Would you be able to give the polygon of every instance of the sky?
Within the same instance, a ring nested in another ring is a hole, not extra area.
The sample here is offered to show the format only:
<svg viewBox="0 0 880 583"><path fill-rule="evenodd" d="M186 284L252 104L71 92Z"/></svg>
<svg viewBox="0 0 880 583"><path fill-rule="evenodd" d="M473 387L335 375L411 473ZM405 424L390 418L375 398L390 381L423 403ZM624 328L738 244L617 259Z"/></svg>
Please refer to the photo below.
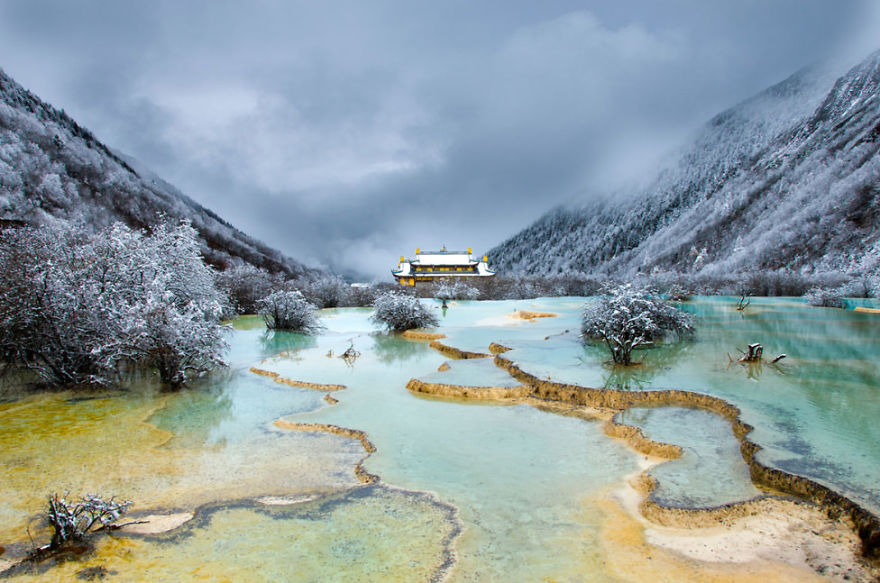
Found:
<svg viewBox="0 0 880 583"><path fill-rule="evenodd" d="M398 258L421 248L473 249L482 254L557 205L579 203L645 177L709 118L809 64L832 57L857 61L880 46L880 10L872 0L624 0L613 1L455 0L292 1L162 0L0 0L0 68L46 101L66 111L110 147L131 156L244 231L302 261L366 279L388 280Z"/></svg>

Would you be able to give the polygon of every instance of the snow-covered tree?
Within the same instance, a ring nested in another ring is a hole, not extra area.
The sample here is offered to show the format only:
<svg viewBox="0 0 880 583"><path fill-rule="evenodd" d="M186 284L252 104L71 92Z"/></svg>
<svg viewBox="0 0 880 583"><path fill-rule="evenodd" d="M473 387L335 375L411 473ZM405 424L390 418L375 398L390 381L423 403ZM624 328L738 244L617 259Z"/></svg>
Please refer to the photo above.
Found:
<svg viewBox="0 0 880 583"><path fill-rule="evenodd" d="M582 327L582 338L587 339L598 339L604 341L611 353L613 361L618 364L628 365L632 363L632 350L662 338L669 332L682 336L692 331L692 320L688 314L666 303L660 298L646 290L634 288L630 283L606 288L605 294L586 306L583 314Z"/></svg>
<svg viewBox="0 0 880 583"><path fill-rule="evenodd" d="M248 264L241 264L229 268L216 274L216 286L226 293L230 299L232 311L239 314L256 314L256 302L260 299L267 296L275 289L280 289L285 283L283 277L278 274L270 274L267 270Z"/></svg>
<svg viewBox="0 0 880 583"><path fill-rule="evenodd" d="M346 305L353 307L371 307L377 296L377 289L375 286L368 284L355 284L350 287L349 293L347 295Z"/></svg>
<svg viewBox="0 0 880 583"><path fill-rule="evenodd" d="M870 276L862 275L858 275L840 287L840 292L843 297L861 298L868 298L875 295L877 288L877 279Z"/></svg>
<svg viewBox="0 0 880 583"><path fill-rule="evenodd" d="M427 310L418 298L398 292L392 291L381 295L374 301L374 313L371 318L375 322L385 325L390 330L399 332L411 329L435 326L439 323L436 317Z"/></svg>
<svg viewBox="0 0 880 583"><path fill-rule="evenodd" d="M830 289L819 287L813 287L803 296L809 305L819 307L828 307L841 308L845 307L841 289L840 288Z"/></svg>
<svg viewBox="0 0 880 583"><path fill-rule="evenodd" d="M141 270L146 286L142 300L143 312L143 331L138 348L143 362L148 366L156 368L163 383L175 386L184 383L190 373L200 374L224 363L220 357L227 346L218 322L221 315L223 297L215 287L213 273L200 257L197 232L187 223L182 223L172 229L163 224L155 228L150 236L145 238L146 270Z"/></svg>
<svg viewBox="0 0 880 583"><path fill-rule="evenodd" d="M156 367L163 383L179 385L190 372L203 372L220 364L225 344L217 319L223 297L214 286L212 271L201 261L196 231L186 222L173 227L159 225L149 235L118 223L91 236L75 226L60 223L36 229L11 229L0 234L0 262L7 268L0 273L0 287L9 292L0 295L0 356L5 362L23 365L54 384L105 384L115 381L124 370L143 366Z"/></svg>
<svg viewBox="0 0 880 583"><path fill-rule="evenodd" d="M480 291L476 288L471 286L460 280L456 280L450 281L446 280L435 284L433 291L433 297L442 300L476 300L480 295Z"/></svg>
<svg viewBox="0 0 880 583"><path fill-rule="evenodd" d="M302 293L307 300L319 308L334 308L346 304L350 290L350 286L344 282L341 278L329 275L325 275L308 281L301 285L301 289Z"/></svg>
<svg viewBox="0 0 880 583"><path fill-rule="evenodd" d="M310 332L321 327L315 313L317 309L315 305L306 300L302 293L295 290L289 291L276 291L257 302L258 313L262 315L269 329L276 329L303 332Z"/></svg>

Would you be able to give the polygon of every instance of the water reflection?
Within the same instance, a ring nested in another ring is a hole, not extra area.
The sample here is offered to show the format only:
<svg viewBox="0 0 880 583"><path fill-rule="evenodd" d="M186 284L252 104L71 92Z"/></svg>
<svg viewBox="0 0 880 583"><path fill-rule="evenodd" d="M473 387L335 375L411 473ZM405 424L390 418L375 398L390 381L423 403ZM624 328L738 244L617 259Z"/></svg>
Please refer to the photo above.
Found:
<svg viewBox="0 0 880 583"><path fill-rule="evenodd" d="M407 340L394 333L375 333L372 336L374 342L373 347L376 353L377 358L383 363L388 364L405 362L418 357L426 352L431 350L427 343Z"/></svg>
<svg viewBox="0 0 880 583"><path fill-rule="evenodd" d="M774 373L780 375L786 375L787 371L779 362L773 363L760 361L754 362L744 362L731 359L727 367L728 370L743 370L747 379L758 381L765 372L770 373Z"/></svg>
<svg viewBox="0 0 880 583"><path fill-rule="evenodd" d="M641 390L649 383L653 375L643 364L636 364L628 366L613 364L606 364L607 371L602 380L602 386L605 388L611 388L621 390Z"/></svg>
<svg viewBox="0 0 880 583"><path fill-rule="evenodd" d="M687 340L678 342L669 342L641 348L637 352L640 362L627 366L607 362L603 364L602 384L603 388L612 388L622 390L641 390L647 388L658 374L667 371L686 355L688 348ZM586 350L582 361L586 362L590 357L590 353Z"/></svg>
<svg viewBox="0 0 880 583"><path fill-rule="evenodd" d="M264 356L269 356L311 348L317 347L317 337L312 335L294 332L278 330L268 330L260 337L260 343Z"/></svg>
<svg viewBox="0 0 880 583"><path fill-rule="evenodd" d="M180 392L175 398L168 401L165 406L152 415L149 421L158 427L169 431L175 435L169 445L180 447L185 446L212 445L218 443L218 437L212 435L216 427L232 419L233 400L228 390L229 379L225 382L214 384L206 384L200 387ZM226 441L221 436L220 441ZM235 376L230 373L229 377Z"/></svg>

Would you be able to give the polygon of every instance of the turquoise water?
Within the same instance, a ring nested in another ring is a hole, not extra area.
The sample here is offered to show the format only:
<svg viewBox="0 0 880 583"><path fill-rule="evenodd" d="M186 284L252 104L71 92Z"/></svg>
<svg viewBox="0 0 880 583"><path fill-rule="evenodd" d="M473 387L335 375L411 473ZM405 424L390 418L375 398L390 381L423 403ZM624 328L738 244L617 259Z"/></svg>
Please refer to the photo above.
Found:
<svg viewBox="0 0 880 583"><path fill-rule="evenodd" d="M468 387L518 387L522 385L504 370L496 366L492 358L482 358L478 359L458 360L447 361L443 363L450 368L446 370L433 372L429 374L418 376L419 380L429 383L445 384Z"/></svg>
<svg viewBox="0 0 880 583"><path fill-rule="evenodd" d="M408 393L404 387L410 378L449 375L476 386L483 382L480 373L488 373L485 380L499 383L503 378L489 360L452 362L448 372L434 373L447 359L423 342L414 342L372 330L365 319L363 332L355 335L351 315L342 316L342 332L336 333L337 314L325 319L326 329L315 348L299 352L295 358L274 358L261 365L288 378L346 385L347 389L333 393L340 403L311 413L286 417L289 421L332 424L364 430L379 450L367 460L366 469L381 476L384 482L410 489L431 491L458 508L467 533L460 546L456 580L534 580L566 568L557 564L562 557L547 550L550 542L581 536L584 530L599 530L599 514L588 518L572 516L572 510L636 469L637 456L622 444L606 439L599 423L558 416L525 405L491 406L421 397ZM352 366L335 356L351 344L362 354Z"/></svg>
<svg viewBox="0 0 880 583"><path fill-rule="evenodd" d="M606 493L638 469L641 456L603 434L601 422L550 413L528 405L477 403L412 394L404 388L411 378L468 386L517 386L491 359L452 361L424 343L381 332L369 319L370 309L322 310L323 329L319 334L267 333L257 317L239 318L230 332L229 368L177 393L163 393L147 382L86 400L67 392L47 393L0 401L0 547L25 543L28 523L38 538L46 534L32 518L50 491L105 492L132 499L140 512L196 510L196 520L168 536L106 538L85 565L101 564L114 571L109 580L135 580L151 568L160 580L235 580L245 572L250 580L428 580L454 558L452 581L608 580L608 557L603 547ZM605 347L579 343L579 320L585 298L559 298L496 302L453 302L444 314L437 302L425 301L438 314L445 344L483 353L495 341L515 349L505 354L528 372L553 380L627 389L677 388L714 394L740 406L765 463L821 481L880 512L880 392L880 315L805 306L799 299L755 299L744 314L733 309L737 298L699 298L682 306L695 315L697 332L692 340L638 351L644 365L623 370L608 366ZM627 410L621 420L641 427L649 437L683 446L683 457L650 470L660 483L654 498L675 506L704 507L756 496L727 422L710 413L677 407ZM364 431L378 450L364 461L365 470L382 477L380 486L361 486L352 469L366 454L358 441L330 434L284 430L273 424L277 421L330 424ZM727 359L750 342L763 342L766 355L789 354L778 365L744 366ZM346 386L332 393L339 403L328 405L324 391L289 386L249 372L251 366L299 381ZM39 580L71 580L80 564L58 566L38 575ZM266 496L309 501L276 508L257 503ZM556 313L556 317L524 320L508 317L516 310ZM354 361L338 358L350 346L361 352Z"/></svg>
<svg viewBox="0 0 880 583"><path fill-rule="evenodd" d="M651 469L648 473L657 479L658 485L650 497L656 501L667 506L682 508L708 508L750 499L762 494L751 482L748 468L740 454L740 444L733 435L730 424L724 419L713 413L696 409L677 407L659 407L655 408L631 408L615 416L619 422L639 427L648 438L663 443L673 443L682 446L682 456Z"/></svg>
<svg viewBox="0 0 880 583"><path fill-rule="evenodd" d="M606 365L607 351L599 344L582 347L575 333L544 339L511 343L518 349L505 355L521 364L523 369L540 377L587 386L647 390L674 388L706 393L720 397L740 407L744 421L756 427L750 438L763 447L758 460L795 474L805 475L844 493L873 511L880 512L880 425L875 421L880 418L880 319L878 315L830 308L808 307L801 299L755 298L743 314L735 309L737 298L698 298L681 306L695 315L696 333L693 341L669 344L637 352L645 366L622 370ZM744 365L732 361L747 344L762 342L766 358L787 354L777 365Z"/></svg>

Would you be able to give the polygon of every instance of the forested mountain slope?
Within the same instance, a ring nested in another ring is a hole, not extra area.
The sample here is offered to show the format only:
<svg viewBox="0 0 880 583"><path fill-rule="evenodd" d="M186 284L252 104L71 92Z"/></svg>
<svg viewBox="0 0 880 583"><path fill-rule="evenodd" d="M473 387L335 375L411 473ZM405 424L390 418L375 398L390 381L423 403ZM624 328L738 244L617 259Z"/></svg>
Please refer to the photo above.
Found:
<svg viewBox="0 0 880 583"><path fill-rule="evenodd" d="M199 233L203 255L209 263L221 268L243 263L294 276L315 271L241 232L211 211L203 207L148 171L134 169L133 165L109 149L65 113L45 103L0 70L0 220L7 224L26 224L37 225L59 220L79 222L89 228L102 227L118 220L138 229L165 220L189 219Z"/></svg>
<svg viewBox="0 0 880 583"><path fill-rule="evenodd" d="M717 276L767 269L790 269L805 273L840 271L853 273L876 272L880 263L880 157L876 154L880 145L880 51L835 80L815 70L805 70L712 119L676 163L662 171L644 190L620 193L577 209L557 208L488 253L499 270L531 273L576 271L625 278L641 273L672 272Z"/></svg>

